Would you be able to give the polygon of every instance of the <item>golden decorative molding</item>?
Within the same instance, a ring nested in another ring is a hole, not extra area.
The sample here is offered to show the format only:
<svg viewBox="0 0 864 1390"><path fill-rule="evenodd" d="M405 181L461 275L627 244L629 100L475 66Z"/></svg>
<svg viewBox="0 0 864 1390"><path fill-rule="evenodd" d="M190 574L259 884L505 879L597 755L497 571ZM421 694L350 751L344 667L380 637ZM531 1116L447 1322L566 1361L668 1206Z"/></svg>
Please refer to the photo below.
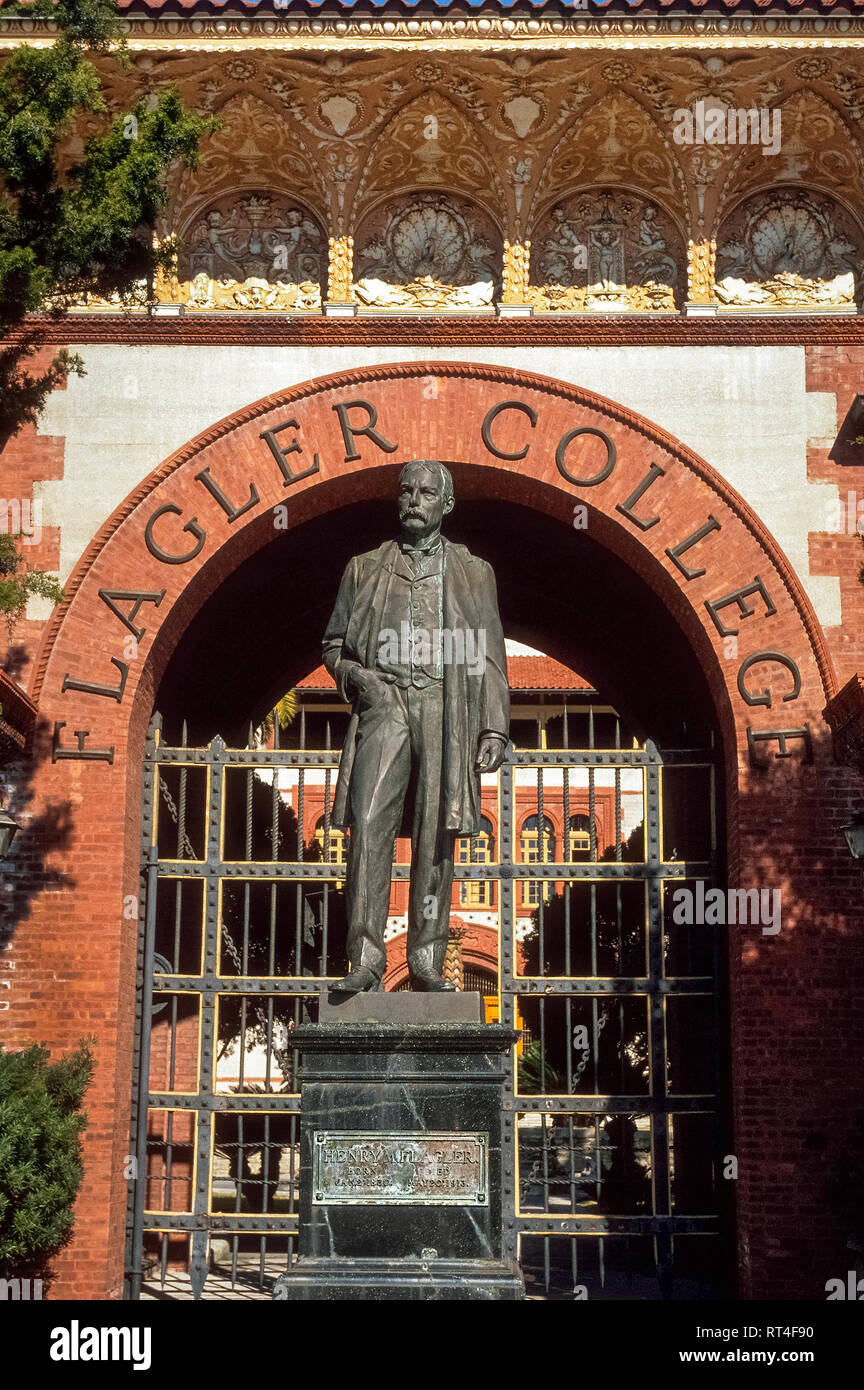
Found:
<svg viewBox="0 0 864 1390"><path fill-rule="evenodd" d="M629 62L607 62L601 76L611 73L601 97L592 83L588 86L587 103L548 153L537 187L535 205L548 206L549 197L561 198L576 188L598 183L650 190L653 197L671 208L686 202L687 189L671 138L673 126L666 104L651 110L651 93L643 79L659 76L655 73L639 74ZM636 90L622 90L625 82Z"/></svg>
<svg viewBox="0 0 864 1390"><path fill-rule="evenodd" d="M564 287L555 285L531 286L528 290L528 302L532 303L537 311L596 314L631 312L643 313L654 312L675 313L676 309L672 288L666 285L651 283L643 285L634 285L610 288L599 285L576 287Z"/></svg>
<svg viewBox="0 0 864 1390"><path fill-rule="evenodd" d="M445 96L423 78L416 85L416 94L412 98L402 88L398 110L388 120L386 92L379 108L379 128L376 138L368 147L368 159L354 197L354 218L358 220L394 189L441 190L483 201L487 208L503 208L506 196L493 153L478 136L476 99L464 112L457 102L471 93L461 93L454 73ZM421 73L433 72L442 86L447 78L442 69L430 64L421 66ZM359 91L355 101L362 102Z"/></svg>
<svg viewBox="0 0 864 1390"><path fill-rule="evenodd" d="M374 309L447 310L476 310L491 309L493 302L493 281L464 285L447 284L430 276L420 276L416 280L401 284L393 284L372 278L362 278L353 285L353 299L366 308Z"/></svg>
<svg viewBox="0 0 864 1390"><path fill-rule="evenodd" d="M555 203L591 186L613 186L652 198L677 224L683 268L685 241L713 237L723 215L757 184L808 184L834 192L850 206L864 209L864 61L857 53L835 62L829 55L792 53L762 60L666 53L590 55L531 57L517 50L504 57L492 52L450 57L368 53L318 56L291 53L202 55L178 51L170 56L134 54L126 69L105 60L103 81L110 109L128 109L143 92L178 86L188 106L218 115L223 127L205 141L199 170L176 173L158 230L187 238L217 199L260 193L303 206L331 235L353 234L359 256L366 221L388 200L421 190L466 198L490 215L497 228L496 251L505 236L532 243L532 259L539 255L538 225ZM701 100L743 111L762 108L783 125L777 153L737 143L679 142L679 112L694 109ZM280 276L267 270L197 265L183 279L205 268L211 276L282 278L294 283L321 277L305 270ZM358 265L354 278L376 273Z"/></svg>
<svg viewBox="0 0 864 1390"><path fill-rule="evenodd" d="M261 188L238 188L234 186L209 202L192 222L186 224L178 259L178 277L189 282L203 276L210 281L242 283L253 280L295 289L306 281L321 285L325 271L326 235L323 222L295 199L277 196ZM248 141L239 146L248 157ZM235 178L241 172L235 165Z"/></svg>
<svg viewBox="0 0 864 1390"><path fill-rule="evenodd" d="M157 225L161 236L176 230L185 241L217 199L262 192L304 207L329 235L353 234L360 253L365 222L387 201L421 189L465 197L493 218L498 250L505 236L531 242L534 262L539 254L538 226L555 203L596 185L625 188L654 200L677 224L683 266L685 241L714 237L720 220L757 184L807 184L833 192L853 208L864 208L864 60L855 53L835 62L830 55L792 53L762 60L687 54L572 54L570 58L480 53L451 58L371 52L361 55L243 54L200 55L179 50L170 56L133 55L127 67L99 59L109 109L129 110L142 93L177 86L190 107L219 116L223 127L204 142L200 168L171 176L170 200ZM679 142L679 116L702 101L745 112L760 107L783 127L777 154L737 143ZM283 278L293 283L323 277L304 270L280 276L259 268L197 265L181 277L206 269L211 276ZM376 273L358 265L355 277Z"/></svg>
<svg viewBox="0 0 864 1390"><path fill-rule="evenodd" d="M182 302L190 311L220 311L231 310L267 312L321 312L320 286L316 282L308 281L297 284L274 282L258 277L249 277L241 282L229 278L214 280L202 271L189 282L185 282L178 287L178 298L171 302Z"/></svg>
<svg viewBox="0 0 864 1390"><path fill-rule="evenodd" d="M530 265L530 241L512 242L504 240L501 304L516 305L529 303L528 288Z"/></svg>
<svg viewBox="0 0 864 1390"><path fill-rule="evenodd" d="M718 212L721 217L745 194L765 187L766 183L811 185L838 189L853 205L864 206L862 194L861 107L861 75L853 69L831 71L825 58L800 59L794 66L794 77L801 81L805 74L812 74L813 87L805 85L790 92L778 93L773 102L770 122L762 121L766 135L776 121L776 151L756 160L741 159L729 166L716 190ZM722 146L707 146L702 150L721 150ZM765 164L769 165L770 178L766 178Z"/></svg>
<svg viewBox="0 0 864 1390"><path fill-rule="evenodd" d="M358 17L260 16L248 18L226 16L126 17L129 50L136 52L222 52L250 50L390 52L399 51L449 52L500 52L518 44L522 52L677 50L864 48L864 19L856 15L636 16L587 15L577 12L565 18L486 15L462 18ZM43 47L52 41L50 27L34 20L0 16L0 49L27 43Z"/></svg>
<svg viewBox="0 0 864 1390"><path fill-rule="evenodd" d="M716 290L717 299L725 306L743 309L751 308L792 310L797 309L852 309L855 303L854 277L851 273L834 277L830 280L804 277L792 272L782 272L755 282L728 280L718 283Z"/></svg>
<svg viewBox="0 0 864 1390"><path fill-rule="evenodd" d="M339 237L331 236L328 241L328 301L335 303L347 303L352 302L354 240L352 236L343 235Z"/></svg>
<svg viewBox="0 0 864 1390"><path fill-rule="evenodd" d="M711 305L716 302L714 281L716 258L716 241L712 238L697 241L691 240L687 243L688 303L696 305Z"/></svg>

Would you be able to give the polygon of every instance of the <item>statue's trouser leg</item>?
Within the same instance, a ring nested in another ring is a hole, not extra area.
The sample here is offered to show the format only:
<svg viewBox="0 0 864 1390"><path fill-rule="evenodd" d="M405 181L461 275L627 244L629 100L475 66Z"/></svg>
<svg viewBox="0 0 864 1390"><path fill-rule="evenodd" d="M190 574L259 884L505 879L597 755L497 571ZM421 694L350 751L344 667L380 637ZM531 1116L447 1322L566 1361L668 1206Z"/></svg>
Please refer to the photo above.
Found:
<svg viewBox="0 0 864 1390"><path fill-rule="evenodd" d="M443 705L443 687L439 684L419 690L411 688L405 692L408 712L412 760L415 771L415 795L412 834L412 865L408 920L407 959L412 974L441 975L448 940L453 872L454 834L441 828L441 808Z"/></svg>
<svg viewBox="0 0 864 1390"><path fill-rule="evenodd" d="M393 847L400 822L411 769L411 752L403 692L389 685L384 695L360 714L350 788L351 829L346 878L348 917L347 954L353 967L365 966L380 978L386 966L384 935L389 912Z"/></svg>

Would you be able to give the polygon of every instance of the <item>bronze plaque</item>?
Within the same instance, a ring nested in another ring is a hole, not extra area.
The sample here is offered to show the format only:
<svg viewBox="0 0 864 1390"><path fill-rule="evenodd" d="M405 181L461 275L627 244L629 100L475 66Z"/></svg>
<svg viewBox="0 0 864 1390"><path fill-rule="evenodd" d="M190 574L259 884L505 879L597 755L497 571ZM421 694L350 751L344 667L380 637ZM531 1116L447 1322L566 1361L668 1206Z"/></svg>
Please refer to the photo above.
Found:
<svg viewBox="0 0 864 1390"><path fill-rule="evenodd" d="M371 1133L316 1131L313 1136L313 1204L403 1204L488 1206L488 1133L427 1132L422 1134L394 1132Z"/></svg>

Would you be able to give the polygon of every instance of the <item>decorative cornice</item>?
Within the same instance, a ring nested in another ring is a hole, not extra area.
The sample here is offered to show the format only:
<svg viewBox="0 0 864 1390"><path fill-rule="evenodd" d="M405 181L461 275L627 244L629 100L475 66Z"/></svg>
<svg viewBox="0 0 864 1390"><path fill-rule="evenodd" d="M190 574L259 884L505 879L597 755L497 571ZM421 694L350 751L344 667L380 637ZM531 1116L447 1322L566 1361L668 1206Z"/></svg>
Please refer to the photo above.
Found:
<svg viewBox="0 0 864 1390"><path fill-rule="evenodd" d="M366 16L333 14L311 16L235 15L126 16L128 48L133 52L225 52L237 50L336 51L367 54L383 51L494 51L519 46L520 51L559 52L590 49L665 50L803 49L820 48L856 49L864 47L864 17L853 15L645 15L631 16L591 15L579 12L562 17L539 17L493 14L463 18ZM0 12L0 50L26 44L39 47L52 43L52 29L44 23L5 15Z"/></svg>
<svg viewBox="0 0 864 1390"><path fill-rule="evenodd" d="M76 312L59 321L34 316L27 322L48 345L244 346L466 347L565 346L793 346L864 347L864 315L768 313L762 315L738 313L710 317L565 314L524 317L460 314L447 315L275 316L216 313L167 317L138 314Z"/></svg>

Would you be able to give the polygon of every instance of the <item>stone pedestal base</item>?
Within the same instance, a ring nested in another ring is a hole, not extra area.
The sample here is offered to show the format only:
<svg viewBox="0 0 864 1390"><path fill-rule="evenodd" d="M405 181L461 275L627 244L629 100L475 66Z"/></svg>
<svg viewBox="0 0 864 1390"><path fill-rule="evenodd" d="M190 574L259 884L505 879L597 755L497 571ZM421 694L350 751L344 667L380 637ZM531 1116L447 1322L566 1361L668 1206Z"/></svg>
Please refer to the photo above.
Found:
<svg viewBox="0 0 864 1390"><path fill-rule="evenodd" d="M525 1291L516 1264L502 1257L501 1090L515 1035L511 1029L479 1022L480 996L356 995L340 1011L322 1005L322 1022L298 1028L292 1037L301 1052L300 1258L275 1284L274 1299L296 1301L372 1300L520 1300Z"/></svg>
<svg viewBox="0 0 864 1390"><path fill-rule="evenodd" d="M517 1268L503 1262L483 1262L435 1260L425 1263L418 1261L317 1259L301 1256L296 1265L276 1282L273 1292L274 1300L307 1301L522 1301L525 1296L522 1278Z"/></svg>

